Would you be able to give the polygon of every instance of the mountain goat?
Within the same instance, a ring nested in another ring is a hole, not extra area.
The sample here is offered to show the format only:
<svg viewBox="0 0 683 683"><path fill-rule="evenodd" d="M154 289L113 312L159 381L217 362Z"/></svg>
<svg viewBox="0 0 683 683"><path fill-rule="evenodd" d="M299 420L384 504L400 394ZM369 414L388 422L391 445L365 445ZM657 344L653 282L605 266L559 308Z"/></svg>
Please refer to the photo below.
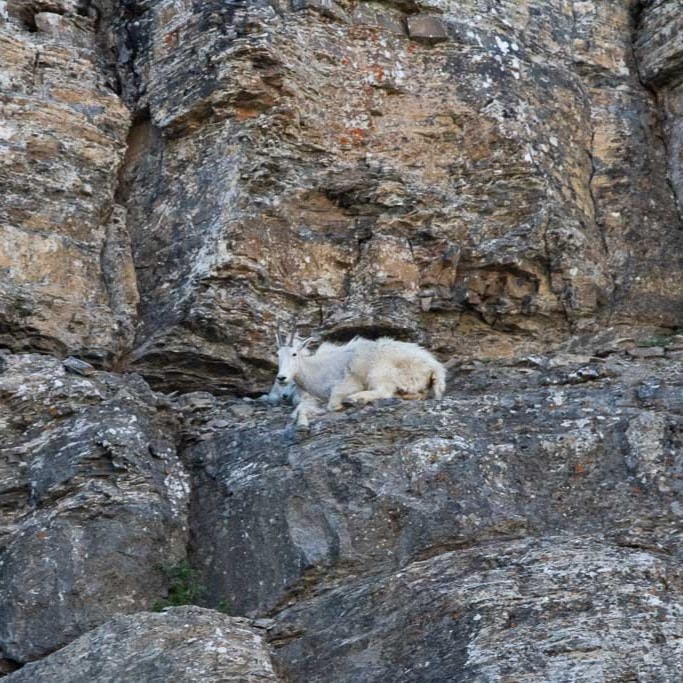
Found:
<svg viewBox="0 0 683 683"><path fill-rule="evenodd" d="M323 412L323 404L330 411L340 410L344 405L364 404L384 398L399 397L407 399L426 398L430 388L436 398L440 399L445 391L446 373L444 366L427 351L416 344L403 342L384 337L374 341L357 337L345 344L323 343L314 353L307 350L312 338L300 340L293 332L286 343L277 332L278 370L277 381L282 387L293 381L299 390L308 398L299 405L294 415L298 427L306 428L310 414Z"/></svg>

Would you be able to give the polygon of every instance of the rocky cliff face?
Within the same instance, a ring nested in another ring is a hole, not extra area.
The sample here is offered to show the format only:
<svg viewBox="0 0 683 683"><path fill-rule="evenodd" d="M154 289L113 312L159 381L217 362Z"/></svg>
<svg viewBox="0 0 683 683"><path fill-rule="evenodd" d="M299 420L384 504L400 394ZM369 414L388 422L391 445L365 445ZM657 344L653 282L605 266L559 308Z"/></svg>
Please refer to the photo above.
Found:
<svg viewBox="0 0 683 683"><path fill-rule="evenodd" d="M0 268L0 511L0 670L19 680L106 681L131 672L143 680L424 681L677 681L683 668L681 550L683 445L683 281L683 11L678 0L252 0L6 0L0 3ZM274 327L294 324L325 339L386 335L423 342L452 368L444 401L406 402L323 416L304 437L288 428L288 411L250 400L272 382ZM196 606L148 613L176 598L171 568L189 559ZM158 654L179 652L172 666Z"/></svg>
<svg viewBox="0 0 683 683"><path fill-rule="evenodd" d="M110 361L131 343L134 313L138 297L126 226L125 208L116 202L116 174L124 154L131 115L119 97L109 88L98 63L93 21L76 2L2 2L3 16L0 20L0 42L3 58L0 86L2 90L0 141L2 152L0 169L2 184L0 263L4 274L0 286L0 332L3 342L14 350L37 350L60 356L72 351L99 362Z"/></svg>

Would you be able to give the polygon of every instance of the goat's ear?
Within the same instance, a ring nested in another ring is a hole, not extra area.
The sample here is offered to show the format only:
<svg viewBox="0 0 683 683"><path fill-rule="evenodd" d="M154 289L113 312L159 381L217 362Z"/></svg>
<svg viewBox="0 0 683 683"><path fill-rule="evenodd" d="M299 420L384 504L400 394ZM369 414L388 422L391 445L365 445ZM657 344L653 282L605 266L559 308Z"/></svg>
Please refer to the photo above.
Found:
<svg viewBox="0 0 683 683"><path fill-rule="evenodd" d="M310 337L306 338L300 342L299 349L302 350L306 349L310 344L314 342L314 338L313 337Z"/></svg>

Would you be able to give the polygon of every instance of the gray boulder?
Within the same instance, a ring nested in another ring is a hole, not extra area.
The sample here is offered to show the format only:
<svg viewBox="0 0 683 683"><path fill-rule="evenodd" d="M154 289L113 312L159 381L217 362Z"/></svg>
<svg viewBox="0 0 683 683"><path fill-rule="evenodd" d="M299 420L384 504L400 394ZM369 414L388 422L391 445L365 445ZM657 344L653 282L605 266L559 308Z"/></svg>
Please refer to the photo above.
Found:
<svg viewBox="0 0 683 683"><path fill-rule="evenodd" d="M116 614L144 610L165 593L167 580L160 566L186 556L188 478L177 456L173 439L174 419L139 377L96 372L86 377L67 372L59 360L37 355L6 356L8 368L0 377L0 499L3 511L0 527L0 657L20 663L44 656Z"/></svg>
<svg viewBox="0 0 683 683"><path fill-rule="evenodd" d="M114 681L132 681L150 683L189 683L211 681L242 683L265 683L278 680L273 671L268 650L263 641L262 632L249 626L246 620L231 618L217 612L196 607L172 608L162 613L144 613L117 617L41 661L28 665L6 679L12 683L51 681L66 683L110 683Z"/></svg>

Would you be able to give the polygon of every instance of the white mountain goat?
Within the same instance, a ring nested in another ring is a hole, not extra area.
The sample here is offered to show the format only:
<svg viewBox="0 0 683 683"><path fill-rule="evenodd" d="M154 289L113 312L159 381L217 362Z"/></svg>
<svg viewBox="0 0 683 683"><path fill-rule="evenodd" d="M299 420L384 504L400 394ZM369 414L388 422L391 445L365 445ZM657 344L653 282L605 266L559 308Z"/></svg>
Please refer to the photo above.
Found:
<svg viewBox="0 0 683 683"><path fill-rule="evenodd" d="M323 343L314 353L307 350L312 338L301 340L292 333L286 343L277 331L279 369L276 381L283 386L293 382L306 398L293 413L297 427L307 428L309 415L323 413L323 404L331 411L339 410L345 405L363 404L385 398L398 397L409 399L426 398L430 388L436 398L440 399L445 391L446 369L431 353L417 345L383 337L375 341L357 337L345 344Z"/></svg>

